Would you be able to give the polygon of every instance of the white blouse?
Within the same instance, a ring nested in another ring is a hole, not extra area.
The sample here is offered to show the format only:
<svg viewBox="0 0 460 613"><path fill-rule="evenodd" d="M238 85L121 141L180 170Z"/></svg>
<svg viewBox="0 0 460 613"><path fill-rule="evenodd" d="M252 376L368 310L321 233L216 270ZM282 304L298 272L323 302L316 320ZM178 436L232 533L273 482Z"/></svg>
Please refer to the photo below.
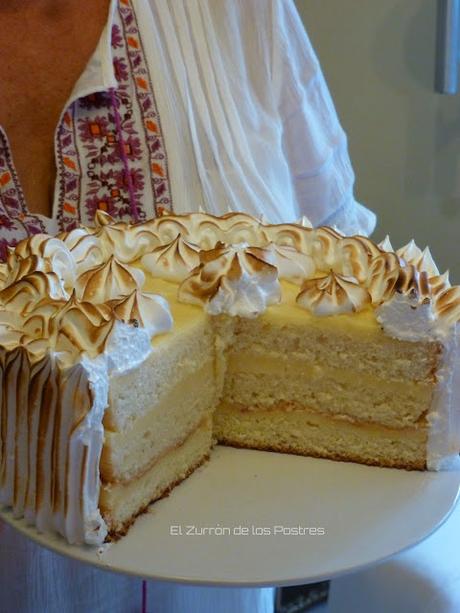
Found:
<svg viewBox="0 0 460 613"><path fill-rule="evenodd" d="M173 207L176 212L195 210L201 203L207 211L220 214L230 210L243 210L274 222L293 221L306 214L316 226L327 222L346 232L370 233L375 225L375 215L357 203L353 196L354 175L348 155L346 135L340 125L319 64L292 0L193 0L169 2L165 0L133 0L146 50L169 160Z"/></svg>

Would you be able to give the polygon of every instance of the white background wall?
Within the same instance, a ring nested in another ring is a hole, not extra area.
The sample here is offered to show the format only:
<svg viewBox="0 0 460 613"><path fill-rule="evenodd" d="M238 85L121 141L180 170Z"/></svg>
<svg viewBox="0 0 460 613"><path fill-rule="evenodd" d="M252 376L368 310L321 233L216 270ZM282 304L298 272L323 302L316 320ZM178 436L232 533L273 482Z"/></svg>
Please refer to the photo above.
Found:
<svg viewBox="0 0 460 613"><path fill-rule="evenodd" d="M437 0L297 0L297 6L320 60L342 123L348 135L350 152L356 175L356 193L357 199L377 212L379 222L373 237L379 239L389 232L394 248L399 247L413 237L421 247L429 244L440 269L451 269L451 280L460 283L460 96L444 96L434 93L434 78Z"/></svg>

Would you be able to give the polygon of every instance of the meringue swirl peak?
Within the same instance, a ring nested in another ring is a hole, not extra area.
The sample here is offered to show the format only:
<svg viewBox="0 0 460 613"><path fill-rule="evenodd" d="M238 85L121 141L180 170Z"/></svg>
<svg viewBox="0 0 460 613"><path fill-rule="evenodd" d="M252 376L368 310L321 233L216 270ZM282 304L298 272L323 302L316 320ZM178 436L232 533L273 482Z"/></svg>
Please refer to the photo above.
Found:
<svg viewBox="0 0 460 613"><path fill-rule="evenodd" d="M326 276L307 280L301 285L301 290L297 296L296 303L301 307L306 309L316 316L326 316L337 315L345 313L361 311L371 304L371 298L369 292L352 278L343 276L332 271Z"/></svg>
<svg viewBox="0 0 460 613"><path fill-rule="evenodd" d="M141 260L142 264L153 276L167 280L179 282L186 278L194 268L200 264L200 247L189 241L183 238L179 233L173 240L163 245L154 248L152 252L143 256Z"/></svg>
<svg viewBox="0 0 460 613"><path fill-rule="evenodd" d="M255 317L264 311L268 305L279 302L281 298L281 288L278 277L278 271L274 263L273 252L269 249L249 246L243 243L239 245L227 246L220 244L214 249L200 252L200 264L187 279L183 281L179 288L178 296L180 301L185 302L204 305L208 312L215 315L224 313L232 316Z"/></svg>
<svg viewBox="0 0 460 613"><path fill-rule="evenodd" d="M104 263L88 270L78 277L76 284L77 296L84 301L90 301L96 303L101 303L124 296L130 293L134 290L142 287L145 278L142 271L123 264L116 260L113 255Z"/></svg>

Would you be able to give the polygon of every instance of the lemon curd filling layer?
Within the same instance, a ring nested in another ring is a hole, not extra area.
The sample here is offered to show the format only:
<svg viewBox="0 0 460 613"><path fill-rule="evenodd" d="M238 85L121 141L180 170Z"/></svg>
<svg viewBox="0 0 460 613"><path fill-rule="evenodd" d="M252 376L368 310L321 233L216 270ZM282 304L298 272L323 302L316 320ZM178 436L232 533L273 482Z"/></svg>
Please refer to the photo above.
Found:
<svg viewBox="0 0 460 613"><path fill-rule="evenodd" d="M284 354L270 355L260 352L243 352L229 353L227 364L227 374L264 374L278 377L282 379L293 377L301 378L307 386L312 381L333 378L342 385L352 388L358 386L367 386L370 390L391 389L394 394L403 394L409 392L421 400L430 399L433 386L430 384L411 381L406 382L385 380L368 373L358 373L351 368L347 369L332 368L324 364L311 362Z"/></svg>

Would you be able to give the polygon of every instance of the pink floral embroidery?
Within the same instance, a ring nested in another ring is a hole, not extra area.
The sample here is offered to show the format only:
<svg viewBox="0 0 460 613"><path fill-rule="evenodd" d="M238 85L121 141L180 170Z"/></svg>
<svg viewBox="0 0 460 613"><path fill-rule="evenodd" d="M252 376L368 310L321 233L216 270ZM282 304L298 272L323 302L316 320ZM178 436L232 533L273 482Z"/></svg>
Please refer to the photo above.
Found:
<svg viewBox="0 0 460 613"><path fill-rule="evenodd" d="M17 177L10 151L9 144L4 132L0 127L0 232L1 236L0 243L0 260L5 260L7 253L7 245L14 246L20 240L26 237L30 234L40 233L45 231L45 227L39 217L29 214L25 206L24 196Z"/></svg>
<svg viewBox="0 0 460 613"><path fill-rule="evenodd" d="M145 196L146 183L150 180L155 211L172 209L166 152L156 105L134 11L129 0L121 0L113 23L111 41L114 71L118 84L117 89L110 92L99 92L81 99L74 103L59 137L59 154L61 173L65 177L64 187L59 197L60 227L64 230L69 230L79 222L91 224L98 209L106 211L117 219L145 219L146 215L142 202ZM76 173L85 179L81 182L76 179Z"/></svg>
<svg viewBox="0 0 460 613"><path fill-rule="evenodd" d="M157 213L161 210L171 210L172 206L170 183L168 177L168 167L165 144L161 129L161 125L150 77L145 60L142 42L140 38L135 14L127 0L123 0L120 5L120 12L128 48L128 56L135 85L135 91L142 117L144 133L150 156L150 175L152 183L152 189L155 199L155 209Z"/></svg>

